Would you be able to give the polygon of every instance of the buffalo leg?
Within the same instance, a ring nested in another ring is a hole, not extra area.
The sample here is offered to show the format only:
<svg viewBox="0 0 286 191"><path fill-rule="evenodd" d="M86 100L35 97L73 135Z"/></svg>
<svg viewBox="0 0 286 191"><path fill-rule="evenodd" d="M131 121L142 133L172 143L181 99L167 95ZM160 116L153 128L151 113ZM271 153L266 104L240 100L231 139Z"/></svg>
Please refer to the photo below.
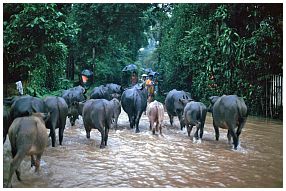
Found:
<svg viewBox="0 0 286 191"><path fill-rule="evenodd" d="M21 181L20 175L21 175L20 171L18 170L20 165L19 163L18 169L17 167L15 170L17 177L18 180ZM17 153L16 149L12 149L12 155L13 159L16 157ZM21 162L24 158L24 156L23 157L22 159L17 159L20 160L20 164ZM24 154L23 154L21 155L26 155Z"/></svg>
<svg viewBox="0 0 286 191"><path fill-rule="evenodd" d="M51 137L52 141L52 147L55 147L55 141L56 137L55 132L55 127L53 126L50 130Z"/></svg>
<svg viewBox="0 0 286 191"><path fill-rule="evenodd" d="M228 142L231 143L231 135L229 129L227 133Z"/></svg>
<svg viewBox="0 0 286 191"><path fill-rule="evenodd" d="M169 116L171 126L172 124L173 126L173 116L168 114Z"/></svg>
<svg viewBox="0 0 286 191"><path fill-rule="evenodd" d="M59 144L62 145L63 138L64 128L60 127L59 130Z"/></svg>
<svg viewBox="0 0 286 191"><path fill-rule="evenodd" d="M136 133L139 133L140 132L139 127L139 121L143 112L138 112L135 119Z"/></svg>
<svg viewBox="0 0 286 191"><path fill-rule="evenodd" d="M103 128L99 128L99 130L101 134L101 142L100 149L103 149L105 146L104 142L105 144L105 130L104 132Z"/></svg>
<svg viewBox="0 0 286 191"><path fill-rule="evenodd" d="M219 130L218 126L217 126L213 123L214 128L215 132L215 136L217 141L219 140Z"/></svg>
<svg viewBox="0 0 286 191"><path fill-rule="evenodd" d="M238 138L235 132L234 131L235 127L234 129L234 126L229 126L229 131L231 135L233 138L234 149L237 150L238 142Z"/></svg>
<svg viewBox="0 0 286 191"><path fill-rule="evenodd" d="M134 119L133 115L129 114L128 115L130 126L130 128L133 129L134 125L134 121L133 117Z"/></svg>
<svg viewBox="0 0 286 191"><path fill-rule="evenodd" d="M237 137L238 139L241 133L242 129L244 126L246 122L246 120L243 120L242 122L241 120L238 126L236 134L237 134Z"/></svg>
<svg viewBox="0 0 286 191"><path fill-rule="evenodd" d="M25 156L25 153L23 152L19 152L21 153L17 153L10 164L10 168L8 180L7 187L11 187L11 183L12 177L15 171L16 171L17 178L20 182L21 181L19 168L21 163Z"/></svg>
<svg viewBox="0 0 286 191"><path fill-rule="evenodd" d="M71 116L70 119L71 126L74 126L75 122L74 116Z"/></svg>
<svg viewBox="0 0 286 191"><path fill-rule="evenodd" d="M198 141L199 137L198 135L199 129L199 124L196 124L196 131L194 135L194 136Z"/></svg>
<svg viewBox="0 0 286 191"><path fill-rule="evenodd" d="M118 128L118 117L116 117L115 120L115 130L119 129Z"/></svg>
<svg viewBox="0 0 286 191"><path fill-rule="evenodd" d="M105 147L107 144L108 136L109 130L109 126L106 126L105 129Z"/></svg>
<svg viewBox="0 0 286 191"><path fill-rule="evenodd" d="M180 123L181 130L183 130L184 125L185 126L184 122L182 118L182 115L180 114L178 114L178 116Z"/></svg>
<svg viewBox="0 0 286 191"><path fill-rule="evenodd" d="M88 129L86 129L86 136L89 140L90 138L90 130Z"/></svg>
<svg viewBox="0 0 286 191"><path fill-rule="evenodd" d="M187 129L188 135L190 138L190 134L192 130L193 126L191 125L187 125Z"/></svg>
<svg viewBox="0 0 286 191"><path fill-rule="evenodd" d="M35 172L38 172L39 170L41 157L42 153L41 154L37 154L35 164Z"/></svg>
<svg viewBox="0 0 286 191"><path fill-rule="evenodd" d="M84 126L86 131L86 136L89 140L90 139L90 135L91 127L85 123L84 122Z"/></svg>
<svg viewBox="0 0 286 191"><path fill-rule="evenodd" d="M59 125L61 125L57 128L59 128L59 141L60 145L62 145L63 137L64 132L66 124L66 117L65 117L61 119L62 116L60 116L60 120L61 118L60 123Z"/></svg>
<svg viewBox="0 0 286 191"><path fill-rule="evenodd" d="M35 160L33 155L31 155L31 167L35 166Z"/></svg>
<svg viewBox="0 0 286 191"><path fill-rule="evenodd" d="M200 128L200 139L202 139L204 131L204 127L201 123Z"/></svg>
<svg viewBox="0 0 286 191"><path fill-rule="evenodd" d="M156 131L159 132L158 126L160 125L158 124L160 123L156 122Z"/></svg>

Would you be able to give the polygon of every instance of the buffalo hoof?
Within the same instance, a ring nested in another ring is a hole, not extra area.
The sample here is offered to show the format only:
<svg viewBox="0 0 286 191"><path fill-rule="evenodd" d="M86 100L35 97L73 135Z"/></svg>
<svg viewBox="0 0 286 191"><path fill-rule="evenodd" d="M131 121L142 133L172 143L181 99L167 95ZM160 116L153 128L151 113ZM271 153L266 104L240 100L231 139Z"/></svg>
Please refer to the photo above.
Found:
<svg viewBox="0 0 286 191"><path fill-rule="evenodd" d="M100 149L104 149L105 147L105 145L100 145Z"/></svg>
<svg viewBox="0 0 286 191"><path fill-rule="evenodd" d="M139 133L140 132L139 129L135 129L137 130L134 132Z"/></svg>

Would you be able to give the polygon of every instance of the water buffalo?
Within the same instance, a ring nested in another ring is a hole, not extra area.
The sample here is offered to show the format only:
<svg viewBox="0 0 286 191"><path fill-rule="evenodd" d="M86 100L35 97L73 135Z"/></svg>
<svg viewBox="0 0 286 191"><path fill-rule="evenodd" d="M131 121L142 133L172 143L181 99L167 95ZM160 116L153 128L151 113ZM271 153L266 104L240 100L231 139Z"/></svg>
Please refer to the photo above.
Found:
<svg viewBox="0 0 286 191"><path fill-rule="evenodd" d="M122 87L120 85L112 83L109 83L109 84L98 86L100 87L95 87L92 91L90 95L90 98L93 99L105 99L110 100L114 98L116 98L120 99L120 97L122 93Z"/></svg>
<svg viewBox="0 0 286 191"><path fill-rule="evenodd" d="M98 129L101 134L101 143L100 148L104 148L107 144L109 130L112 122L115 118L118 118L117 114L118 107L121 107L119 102L118 100L114 98L113 100L109 101L105 99L91 99L85 102L83 109L83 121L86 132L86 136L89 140L90 136L90 133L91 129Z"/></svg>
<svg viewBox="0 0 286 191"><path fill-rule="evenodd" d="M114 99L110 100L114 102L113 111L114 109L113 113L114 111L114 125L115 131L118 127L118 119L121 112L121 105L118 99L116 98L112 98Z"/></svg>
<svg viewBox="0 0 286 191"><path fill-rule="evenodd" d="M204 128L205 121L207 112L207 108L206 107L203 103L199 102L192 101L187 103L184 109L183 118L184 118L184 122L187 128L188 135L189 137L193 127L194 126L198 127L194 135L194 136L197 140L199 139L198 132L200 129L200 139L202 139Z"/></svg>
<svg viewBox="0 0 286 191"><path fill-rule="evenodd" d="M68 106L65 101L62 97L50 96L49 96L44 99L44 100L46 107L46 109L49 113L50 111L50 117L46 125L47 128L50 129L50 135L52 139L52 147L55 147L56 137L55 129L59 128L59 144L62 145L63 135L66 123L66 118L68 114Z"/></svg>
<svg viewBox="0 0 286 191"><path fill-rule="evenodd" d="M155 133L155 129L158 132L160 130L160 134L162 134L162 125L164 117L164 108L163 104L155 100L156 101L151 102L147 107L146 111L150 124L150 131L151 129L154 135ZM156 124L156 129L155 126L155 122ZM159 130L158 129L159 127Z"/></svg>
<svg viewBox="0 0 286 191"><path fill-rule="evenodd" d="M68 116L70 120L70 122L72 126L75 124L75 120L78 119L79 114L80 116L80 111L78 111L78 103L86 100L86 96L84 95L85 91L85 89L81 86L76 86L78 87L74 87L67 90L64 90L61 97L63 97L65 100L68 106Z"/></svg>
<svg viewBox="0 0 286 191"><path fill-rule="evenodd" d="M141 86L136 85L131 88L124 91L121 98L121 102L123 110L128 114L130 125L131 128L136 127L136 133L137 133L141 132L139 130L138 124L139 126L139 121L144 110L145 112L147 105L147 89Z"/></svg>
<svg viewBox="0 0 286 191"><path fill-rule="evenodd" d="M4 106L3 109L3 143L5 143L8 132L9 126L10 126L12 122L10 116L10 111L7 106Z"/></svg>
<svg viewBox="0 0 286 191"><path fill-rule="evenodd" d="M180 123L181 130L183 130L184 125L185 127L182 117L184 109L184 103L181 102L180 99L183 99L191 101L191 95L187 92L183 91L179 91L175 89L172 89L167 95L165 100L165 104L166 108L170 121L171 125L173 125L173 118L174 116L178 116Z"/></svg>
<svg viewBox="0 0 286 191"><path fill-rule="evenodd" d="M33 112L35 113L37 112L46 113L44 101L39 98L30 96L20 96L15 99L14 100L11 107L11 112L10 112L12 122L15 118L19 117L28 116L32 114Z"/></svg>
<svg viewBox="0 0 286 191"><path fill-rule="evenodd" d="M107 87L110 93L115 93L122 94L123 90L123 89L120 85L112 83L108 83L110 84L106 84L105 87Z"/></svg>
<svg viewBox="0 0 286 191"><path fill-rule="evenodd" d="M76 119L79 119L79 117L77 116L82 115L82 112L85 101L81 102L76 102L76 101L72 103L68 109L68 116L70 120L71 125L73 126L75 123Z"/></svg>
<svg viewBox="0 0 286 191"><path fill-rule="evenodd" d="M95 87L92 91L90 95L90 99L105 99L110 100L112 99L111 96L108 91L108 88L103 85L102 85L98 87Z"/></svg>
<svg viewBox="0 0 286 191"><path fill-rule="evenodd" d="M233 140L234 148L236 150L239 143L239 136L241 133L242 129L245 125L248 113L247 112L247 107L243 99L235 95L224 95L220 97L216 96L214 96L210 97L211 105L212 105L211 109L213 118L213 124L215 131L216 140L219 140L219 127L224 129L228 129L228 133L227 135L229 143L230 141L232 136ZM236 132L235 133L236 126L237 128Z"/></svg>
<svg viewBox="0 0 286 191"><path fill-rule="evenodd" d="M47 145L48 139L47 130L45 125L45 121L49 116L42 113L34 113L30 116L24 117L19 117L14 120L10 127L8 132L11 145L12 159L13 157L10 167L9 175L8 180L7 187L11 187L11 180L14 173L16 170L16 174L19 181L21 181L19 168L22 161L26 155L31 155L31 164L36 166L36 171L39 171L40 161L41 157ZM34 159L34 155L36 156L36 160Z"/></svg>
<svg viewBox="0 0 286 191"><path fill-rule="evenodd" d="M76 86L78 87L74 87L67 90L64 90L61 97L63 97L65 100L68 106L69 106L74 102L80 102L86 100L86 96L84 95L85 91L85 89L81 86Z"/></svg>

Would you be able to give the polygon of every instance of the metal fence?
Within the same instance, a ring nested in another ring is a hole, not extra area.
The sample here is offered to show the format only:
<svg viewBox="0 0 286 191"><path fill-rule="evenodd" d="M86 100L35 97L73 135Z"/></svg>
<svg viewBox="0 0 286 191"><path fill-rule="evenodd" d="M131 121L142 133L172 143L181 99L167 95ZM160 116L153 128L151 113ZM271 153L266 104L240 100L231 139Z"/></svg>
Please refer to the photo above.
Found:
<svg viewBox="0 0 286 191"><path fill-rule="evenodd" d="M281 75L275 75L271 76L267 83L266 104L266 117L277 118L282 118L283 114L283 76Z"/></svg>

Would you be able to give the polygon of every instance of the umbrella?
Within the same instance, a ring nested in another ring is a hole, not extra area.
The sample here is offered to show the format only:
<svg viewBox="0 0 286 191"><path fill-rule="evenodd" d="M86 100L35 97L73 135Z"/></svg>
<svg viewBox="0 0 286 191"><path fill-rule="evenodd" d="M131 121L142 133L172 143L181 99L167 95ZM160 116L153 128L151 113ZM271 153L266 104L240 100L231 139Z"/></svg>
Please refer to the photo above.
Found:
<svg viewBox="0 0 286 191"><path fill-rule="evenodd" d="M87 76L88 77L93 75L93 72L87 69L86 69L82 71L81 74Z"/></svg>
<svg viewBox="0 0 286 191"><path fill-rule="evenodd" d="M130 64L126 66L125 66L122 71L124 72L129 71L133 71L137 70L137 66L134 64Z"/></svg>
<svg viewBox="0 0 286 191"><path fill-rule="evenodd" d="M151 72L147 75L151 76L149 75L155 76L160 74L157 72L153 72L155 71Z"/></svg>
<svg viewBox="0 0 286 191"><path fill-rule="evenodd" d="M147 68L142 70L147 73L147 74L152 72L154 71L150 68Z"/></svg>

